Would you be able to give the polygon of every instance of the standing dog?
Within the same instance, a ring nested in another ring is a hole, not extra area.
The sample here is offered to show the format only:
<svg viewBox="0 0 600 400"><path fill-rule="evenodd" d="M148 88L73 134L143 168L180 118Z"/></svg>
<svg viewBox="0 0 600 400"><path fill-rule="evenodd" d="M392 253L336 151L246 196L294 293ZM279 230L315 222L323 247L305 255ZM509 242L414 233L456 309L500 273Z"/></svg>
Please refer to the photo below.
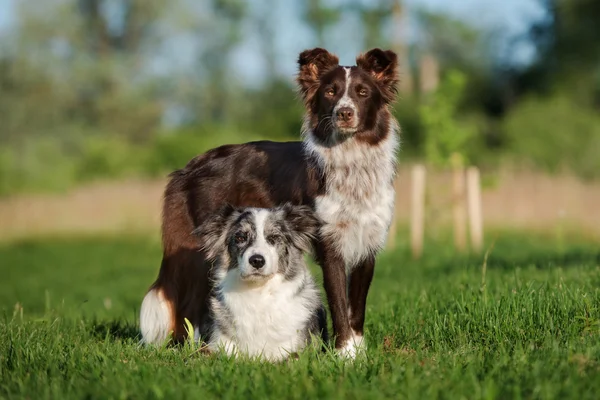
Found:
<svg viewBox="0 0 600 400"><path fill-rule="evenodd" d="M215 283L210 299L210 311L202 325L200 334L208 343L209 351L225 350L230 355L243 354L252 357L259 356L271 361L277 361L301 350L315 337L327 338L326 317L320 295L304 259L304 253L311 250L311 244L319 227L319 221L308 206L292 206L288 204L274 209L247 208L238 210L228 205L209 218L195 231L204 245L203 249L208 258L215 260L213 266Z"/></svg>
<svg viewBox="0 0 600 400"><path fill-rule="evenodd" d="M363 331L367 295L374 272L376 255L383 247L392 217L395 197L393 184L398 143L398 125L390 111L390 104L396 99L398 76L397 56L393 52L374 49L356 58L357 66L341 67L336 56L319 47L300 53L297 80L306 111L303 128L303 141L280 143L264 141L218 147L191 160L186 167L173 173L165 191L162 234L163 258L158 278L148 292L142 306L140 323L144 342L163 341L171 331L178 342L185 337L184 317L197 326L208 311L208 296L211 290L211 270L201 241L191 232L225 203L240 207L270 208L288 202L299 205L309 205L323 222L316 243L316 257L323 271L324 284L332 317L336 349L345 356L353 357L363 344Z"/></svg>

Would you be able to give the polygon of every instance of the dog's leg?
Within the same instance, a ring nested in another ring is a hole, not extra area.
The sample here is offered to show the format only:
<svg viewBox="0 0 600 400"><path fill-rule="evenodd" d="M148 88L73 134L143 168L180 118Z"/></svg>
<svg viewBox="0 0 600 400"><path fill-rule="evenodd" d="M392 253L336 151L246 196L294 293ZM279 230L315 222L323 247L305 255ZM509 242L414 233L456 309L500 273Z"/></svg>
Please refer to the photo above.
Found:
<svg viewBox="0 0 600 400"><path fill-rule="evenodd" d="M217 352L222 351L226 353L230 357L236 357L238 353L238 349L236 344L229 337L225 335L217 328L213 333L210 342L207 347L210 352Z"/></svg>
<svg viewBox="0 0 600 400"><path fill-rule="evenodd" d="M202 209L196 205L193 191L187 189L185 175L181 172L177 172L166 186L163 205L162 230L163 257L158 278L152 287L161 289L164 297L172 305L173 313L172 329L174 342L183 342L188 339L185 318L195 327L203 328L203 322L208 312L208 295L210 291L210 264L206 262L204 255L200 251L200 244L197 237L192 233L204 215L194 215Z"/></svg>
<svg viewBox="0 0 600 400"><path fill-rule="evenodd" d="M198 327L198 333L203 333L204 321L209 313L208 306L208 302L210 290L210 264L204 261L202 253L196 251L183 254L177 260L176 268L178 268L180 275L178 275L176 293L177 303L174 332L173 336L176 342L182 342L188 339L187 325L185 319L187 318L194 327Z"/></svg>
<svg viewBox="0 0 600 400"><path fill-rule="evenodd" d="M321 243L318 247L317 255L323 271L324 286L327 296L329 308L332 317L333 327L333 335L335 339L335 348L341 355L353 358L355 355L350 340L352 336L348 316L348 311L346 287L346 277L345 264L342 258L338 255L336 251L325 243Z"/></svg>
<svg viewBox="0 0 600 400"><path fill-rule="evenodd" d="M375 265L375 256L370 256L354 268L350 274L349 291L349 301L350 305L349 312L349 320L352 333L353 342L357 348L364 348L363 336L367 296L374 273Z"/></svg>

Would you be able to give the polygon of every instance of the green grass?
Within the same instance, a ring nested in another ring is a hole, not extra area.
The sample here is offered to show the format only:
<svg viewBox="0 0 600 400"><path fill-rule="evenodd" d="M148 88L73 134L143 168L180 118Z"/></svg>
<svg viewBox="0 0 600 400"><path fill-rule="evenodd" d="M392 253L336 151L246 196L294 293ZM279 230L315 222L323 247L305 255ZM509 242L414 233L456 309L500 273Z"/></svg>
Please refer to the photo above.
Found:
<svg viewBox="0 0 600 400"><path fill-rule="evenodd" d="M381 255L368 304L366 335L369 348L367 355L349 364L332 355L307 351L297 360L275 365L196 354L193 347L153 349L138 346L137 311L145 290L155 277L160 259L159 243L149 239L126 237L35 240L0 246L0 398L62 399L77 398L202 398L267 398L282 399L329 398L352 399L381 398L440 398L457 399L556 398L597 399L600 392L600 253L598 244L574 239L557 244L546 237L501 233L483 270L483 257L456 256L445 243L428 243L423 260L412 261L403 243L397 251Z"/></svg>

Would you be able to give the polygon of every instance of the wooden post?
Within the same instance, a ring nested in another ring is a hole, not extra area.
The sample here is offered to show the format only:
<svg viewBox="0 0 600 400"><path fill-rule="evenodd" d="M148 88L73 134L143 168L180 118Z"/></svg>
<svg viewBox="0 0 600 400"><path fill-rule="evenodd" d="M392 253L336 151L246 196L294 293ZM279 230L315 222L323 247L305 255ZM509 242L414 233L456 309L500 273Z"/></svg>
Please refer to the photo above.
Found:
<svg viewBox="0 0 600 400"><path fill-rule="evenodd" d="M471 245L474 251L481 252L483 247L483 228L482 205L481 198L480 175L479 171L477 167L469 167L467 171L467 184L468 204L468 208L470 231Z"/></svg>
<svg viewBox="0 0 600 400"><path fill-rule="evenodd" d="M466 228L467 224L467 217L465 208L465 171L459 155L455 153L452 157L453 173L453 202L454 242L456 249L462 252L466 250L467 236L467 232Z"/></svg>
<svg viewBox="0 0 600 400"><path fill-rule="evenodd" d="M439 82L439 65L437 59L431 54L424 54L421 59L419 73L420 71L420 89L421 93L425 94L433 92L438 88Z"/></svg>
<svg viewBox="0 0 600 400"><path fill-rule="evenodd" d="M417 259L421 256L423 248L424 230L425 208L426 169L424 165L416 165L412 168L411 175L412 183L411 206L411 247L413 258Z"/></svg>
<svg viewBox="0 0 600 400"><path fill-rule="evenodd" d="M396 246L397 230L397 208L398 200L397 202L398 194L398 176L394 181L395 195L396 197L394 205L394 212L390 226L388 234L387 244L386 245L387 249L393 250Z"/></svg>

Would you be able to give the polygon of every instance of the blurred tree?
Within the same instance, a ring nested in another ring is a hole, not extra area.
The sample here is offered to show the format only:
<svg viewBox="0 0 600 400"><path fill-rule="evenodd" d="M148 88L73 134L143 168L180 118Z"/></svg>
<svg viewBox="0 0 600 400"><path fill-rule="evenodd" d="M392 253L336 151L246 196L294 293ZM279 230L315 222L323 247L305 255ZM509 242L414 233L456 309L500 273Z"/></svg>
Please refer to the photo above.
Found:
<svg viewBox="0 0 600 400"><path fill-rule="evenodd" d="M299 137L302 121L302 107L293 94L295 89L291 82L290 77L279 75L276 64L277 50L275 41L276 33L275 22L277 18L276 0L261 0L258 7L254 10L255 14L250 16L253 20L257 31L260 44L260 50L263 55L266 80L259 88L253 87L245 91L242 100L237 103L235 119L238 123L238 128L260 133L264 138L273 139L295 139ZM265 104L269 104L269 111L265 112Z"/></svg>
<svg viewBox="0 0 600 400"><path fill-rule="evenodd" d="M457 119L459 106L466 82L466 76L460 72L453 70L448 72L437 91L426 96L424 104L421 108L421 116L426 137L425 144L425 153L427 161L435 165L444 167L454 163L464 165L470 162L470 156L468 152L468 141L474 137L474 128Z"/></svg>
<svg viewBox="0 0 600 400"><path fill-rule="evenodd" d="M463 22L442 14L421 9L414 11L419 29L419 48L431 53L446 67L470 71L482 70L490 67L490 57L485 55L485 35Z"/></svg>
<svg viewBox="0 0 600 400"><path fill-rule="evenodd" d="M347 7L357 13L362 23L364 41L362 48L369 49L376 47L385 48L391 45L390 35L386 35L385 29L391 21L394 4L397 0L379 0L367 3L359 0L355 0Z"/></svg>
<svg viewBox="0 0 600 400"><path fill-rule="evenodd" d="M197 2L190 0L19 0L15 27L9 35L1 34L0 53L0 193L33 188L57 188L97 177L158 173L184 164L191 155L224 140L238 142L252 138L298 138L303 109L294 96L290 77L279 75L276 40L280 5L277 1L209 0ZM600 18L600 2L593 0L540 0L548 9L548 18L533 26L529 35L518 40L533 40L538 54L531 66L515 66L502 62L494 52L492 32L477 29L447 16L408 7L402 0L351 0L343 3L324 0L306 0L300 3L300 17L314 34L316 45L329 47L330 28L351 29L354 37L363 39L360 47L391 47L400 54L402 95L394 110L403 127L403 155L446 159L451 149L460 149L472 162L487 162L493 158L500 160L510 152L547 169L559 169L567 162L578 173L590 176L598 175L594 157L600 138L595 126L600 108L600 31L596 26ZM266 71L262 79L248 83L237 75L240 65L233 65L241 44L254 46L258 62ZM407 40L409 27L417 27L414 43ZM339 23L349 16L361 23L348 26ZM561 123L549 124L547 114L559 117ZM461 71L461 78L455 79L453 70ZM421 93L413 93L413 87L422 87ZM437 89L438 76L445 77ZM421 74L411 73L421 65Z"/></svg>
<svg viewBox="0 0 600 400"><path fill-rule="evenodd" d="M99 56L115 51L130 55L138 53L152 39L157 39L151 35L156 23L167 4L166 0L77 0L78 11L81 16L81 27L83 34L79 36L84 42L87 52Z"/></svg>
<svg viewBox="0 0 600 400"><path fill-rule="evenodd" d="M570 97L563 95L554 95L548 98L542 98L535 96L530 96L520 103L505 119L504 126L507 135L510 152L509 157L527 165L533 165L552 172L574 172L585 178L597 178L600 171L600 116L583 107L576 104Z"/></svg>
<svg viewBox="0 0 600 400"><path fill-rule="evenodd" d="M545 0L551 14L551 18L546 24L549 29L550 40L541 35L540 39L547 41L548 45L543 47L546 51L541 60L550 62L561 72L576 70L580 72L584 70L597 69L600 59L600 31L597 24L600 19L600 2L593 0Z"/></svg>
<svg viewBox="0 0 600 400"><path fill-rule="evenodd" d="M261 44L260 44L266 66L265 75L269 77L277 77L276 62L276 57L277 59L275 41L276 33L274 25L274 21L277 17L274 13L276 9L276 4L275 0L264 0L260 1L261 7L258 12L254 17L255 21L255 25L257 29Z"/></svg>
<svg viewBox="0 0 600 400"><path fill-rule="evenodd" d="M414 83L413 74L410 61L410 49L408 37L408 14L406 5L400 0L395 0L392 5L392 21L393 25L392 36L392 49L396 51L399 56L400 83L399 86L401 93L408 95L413 95Z"/></svg>
<svg viewBox="0 0 600 400"><path fill-rule="evenodd" d="M144 1L140 0L82 0L67 2L51 1L43 7L31 0L25 0L19 3L20 30L18 34L19 50L12 57L37 68L40 74L47 76L51 83L46 98L37 92L40 108L53 108L58 105L53 121L44 121L43 115L37 115L36 119L47 125L49 130L60 125L63 130L68 126L81 125L137 140L147 139L152 127L157 125L161 112L159 105L153 101L142 78L143 64L140 59L159 45L150 28L156 24L156 18L167 0ZM137 101L144 97L150 101ZM112 14L123 15L117 18Z"/></svg>
<svg viewBox="0 0 600 400"><path fill-rule="evenodd" d="M523 69L510 69L502 75L503 83L510 86L513 92L519 95L531 92L547 95L552 91L557 90L570 93L582 101L589 103L600 90L600 31L597 24L600 19L600 2L593 0L540 0L547 9L548 17L532 26L527 36L522 40L531 40L535 43L537 51L535 63Z"/></svg>
<svg viewBox="0 0 600 400"><path fill-rule="evenodd" d="M340 18L342 11L341 7L328 7L323 0L305 0L304 3L303 19L313 31L316 37L317 46L322 47L326 47L325 38L326 29L338 22Z"/></svg>
<svg viewBox="0 0 600 400"><path fill-rule="evenodd" d="M593 0L539 0L547 7L548 17L533 26L525 40L533 40L536 45L537 53L535 62L523 69L514 68L502 71L496 75L497 103L503 109L506 116L502 124L506 139L505 151L511 153L522 162L529 163L552 171L566 169L587 177L597 176L600 171L598 161L598 144L600 140L600 130L596 129L600 107L600 31L597 26L600 19L600 2Z"/></svg>
<svg viewBox="0 0 600 400"><path fill-rule="evenodd" d="M229 108L230 94L233 88L231 80L234 76L229 68L231 52L243 37L242 22L246 14L246 3L242 0L210 0L206 14L201 22L197 27L197 32L201 49L200 57L198 61L198 70L202 75L200 79L204 86L201 101L195 111L200 119L207 119L211 121L225 122Z"/></svg>

